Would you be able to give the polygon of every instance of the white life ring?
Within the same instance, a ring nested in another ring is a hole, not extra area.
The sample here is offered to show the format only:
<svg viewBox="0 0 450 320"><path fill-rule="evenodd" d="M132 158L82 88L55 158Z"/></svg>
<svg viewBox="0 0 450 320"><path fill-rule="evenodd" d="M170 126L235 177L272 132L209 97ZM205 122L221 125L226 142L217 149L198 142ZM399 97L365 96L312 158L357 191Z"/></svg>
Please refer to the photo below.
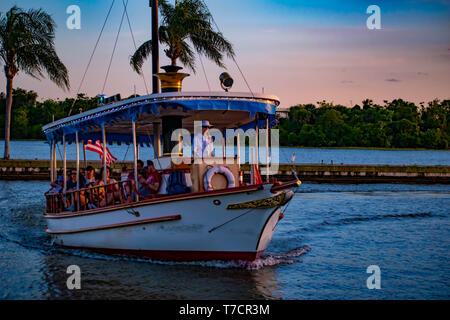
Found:
<svg viewBox="0 0 450 320"><path fill-rule="evenodd" d="M212 185L211 184L212 177L216 174L221 174L225 176L228 182L228 188L234 188L235 186L235 179L233 173L227 167L221 166L215 166L207 171L204 178L204 187L205 191L212 191L213 189Z"/></svg>

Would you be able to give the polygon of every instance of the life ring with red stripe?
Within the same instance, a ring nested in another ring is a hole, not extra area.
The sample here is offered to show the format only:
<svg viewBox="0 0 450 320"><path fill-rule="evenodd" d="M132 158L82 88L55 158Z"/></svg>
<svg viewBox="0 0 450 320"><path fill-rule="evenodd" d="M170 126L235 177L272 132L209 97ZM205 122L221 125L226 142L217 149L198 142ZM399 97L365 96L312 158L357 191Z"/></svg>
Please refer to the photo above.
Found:
<svg viewBox="0 0 450 320"><path fill-rule="evenodd" d="M216 174L222 174L227 180L228 184L228 188L234 188L235 186L235 179L233 174L229 168L222 166L217 166L213 167L207 171L204 177L204 187L205 191L212 191L213 189L212 184L211 186L212 177Z"/></svg>

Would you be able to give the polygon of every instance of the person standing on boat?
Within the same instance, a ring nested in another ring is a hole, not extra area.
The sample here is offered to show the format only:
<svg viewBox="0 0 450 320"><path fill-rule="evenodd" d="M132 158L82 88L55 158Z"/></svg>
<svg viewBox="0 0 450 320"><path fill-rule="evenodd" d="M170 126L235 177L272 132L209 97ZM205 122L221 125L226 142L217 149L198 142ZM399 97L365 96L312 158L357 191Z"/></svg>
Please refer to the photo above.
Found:
<svg viewBox="0 0 450 320"><path fill-rule="evenodd" d="M202 123L202 134L197 134L194 138L194 157L199 158L208 158L214 156L214 147L213 140L209 132L209 128L214 127L207 121L205 119Z"/></svg>

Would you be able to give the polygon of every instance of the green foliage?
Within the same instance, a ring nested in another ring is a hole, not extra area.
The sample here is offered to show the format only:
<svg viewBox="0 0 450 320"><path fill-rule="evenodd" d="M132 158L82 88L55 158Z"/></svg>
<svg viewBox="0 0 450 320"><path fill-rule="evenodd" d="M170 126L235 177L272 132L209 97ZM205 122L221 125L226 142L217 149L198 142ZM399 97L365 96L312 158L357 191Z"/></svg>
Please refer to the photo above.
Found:
<svg viewBox="0 0 450 320"><path fill-rule="evenodd" d="M289 109L288 119L281 119L278 127L280 131L280 144L287 146L322 147L359 147L448 149L450 137L450 100L439 101L435 99L426 106L422 105L418 107L413 103L398 99L391 102L386 101L384 106L374 104L372 100L367 99L362 102L362 107L358 105L351 108L339 105L334 105L325 101L318 102L319 108L312 104L294 106Z"/></svg>
<svg viewBox="0 0 450 320"><path fill-rule="evenodd" d="M49 99L42 102L37 101L38 95L34 92L19 88L13 90L13 103L12 112L11 135L12 139L46 139L42 131L42 126L51 122L68 116L69 111L72 105L74 98L68 98L61 101L57 101ZM86 111L97 107L97 97L90 98L83 94L79 94L73 110ZM0 93L0 139L4 138L4 116L6 100L4 93Z"/></svg>
<svg viewBox="0 0 450 320"><path fill-rule="evenodd" d="M208 9L204 4L202 0L180 0L174 5L165 0L160 0L159 6L161 11L162 19L158 32L159 36L159 42L167 46L164 51L166 55L171 61L172 66L176 66L178 58L181 63L190 69L195 73L195 52L206 57L221 67L224 67L223 60L225 53L229 58L234 58L234 51L231 43L225 39L222 33L215 31L212 25L213 19ZM132 67L136 72L141 73L143 63L151 53L152 49L152 41L150 40L141 45L129 60Z"/></svg>
<svg viewBox="0 0 450 320"><path fill-rule="evenodd" d="M43 72L46 72L50 80L63 89L70 89L68 72L66 68L59 58L56 52L54 42L56 25L52 17L41 9L30 9L26 11L14 5L8 12L0 14L0 57L3 61L5 65L5 74L12 79L19 71L38 79L44 77Z"/></svg>
<svg viewBox="0 0 450 320"><path fill-rule="evenodd" d="M359 147L448 149L450 138L450 100L439 101L435 100L424 106L417 107L412 103L401 100L386 102L384 106L375 105L369 100L365 100L362 107L356 106L352 108L321 102L319 108L312 104L294 106L290 108L288 118L280 120L278 127L280 131L280 144L286 146L323 147ZM13 139L46 139L42 131L42 126L67 116L74 99L37 101L38 95L34 92L18 88L13 90L13 100L11 133ZM76 111L87 111L97 107L97 98L79 94L74 107ZM4 117L6 97L4 93L0 93L0 139L4 134Z"/></svg>

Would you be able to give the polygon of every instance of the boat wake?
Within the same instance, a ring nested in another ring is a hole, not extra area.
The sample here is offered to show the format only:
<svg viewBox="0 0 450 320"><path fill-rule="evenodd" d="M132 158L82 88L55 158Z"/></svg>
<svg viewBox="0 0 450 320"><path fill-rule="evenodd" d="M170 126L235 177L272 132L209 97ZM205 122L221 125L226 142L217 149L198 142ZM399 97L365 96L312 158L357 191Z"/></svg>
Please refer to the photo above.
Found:
<svg viewBox="0 0 450 320"><path fill-rule="evenodd" d="M85 258L114 261L123 261L147 263L154 264L176 266L180 265L191 266L197 266L211 268L233 268L249 270L259 270L265 267L269 267L284 264L292 264L302 262L299 257L307 253L312 249L309 246L305 245L294 249L293 249L285 253L271 254L263 255L254 261L244 261L240 260L234 261L218 261L220 260L206 261L180 262L176 261L163 261L122 256L106 255L99 253L76 249L69 249L58 247L54 248L53 253L57 252Z"/></svg>
<svg viewBox="0 0 450 320"><path fill-rule="evenodd" d="M249 270L258 270L265 267L269 266L273 266L281 264L292 264L301 262L303 261L297 258L309 252L311 249L309 246L305 245L291 250L286 253L274 254L269 254L261 256L260 258L254 261L250 262L246 261L247 262L242 262L242 267L243 267Z"/></svg>

